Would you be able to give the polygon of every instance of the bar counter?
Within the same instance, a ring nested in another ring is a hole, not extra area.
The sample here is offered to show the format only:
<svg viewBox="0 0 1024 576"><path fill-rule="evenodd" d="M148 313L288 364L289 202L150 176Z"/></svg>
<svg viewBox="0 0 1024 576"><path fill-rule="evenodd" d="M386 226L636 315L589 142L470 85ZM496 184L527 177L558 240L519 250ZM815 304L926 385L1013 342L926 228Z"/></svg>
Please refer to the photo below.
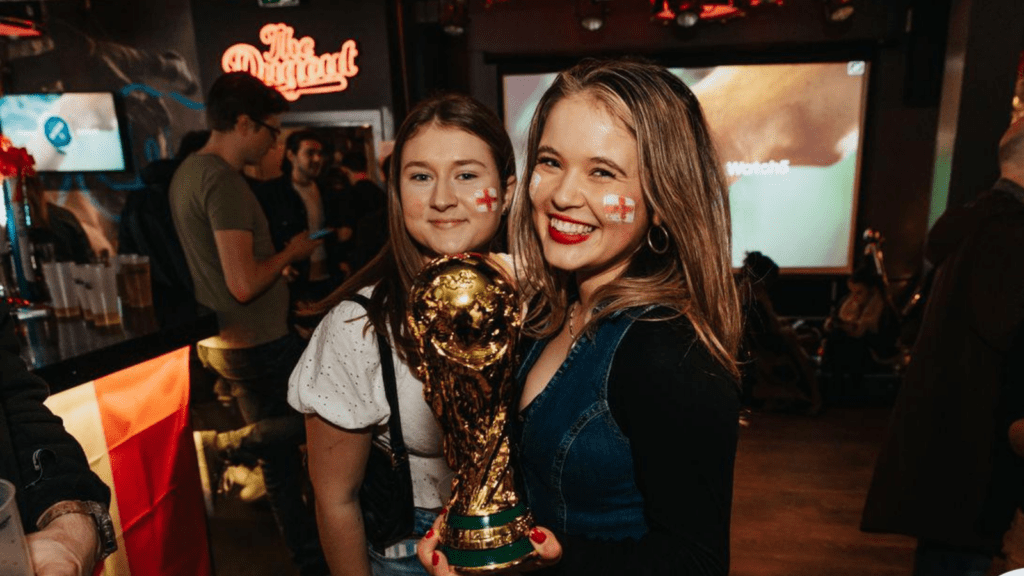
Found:
<svg viewBox="0 0 1024 576"><path fill-rule="evenodd" d="M82 318L56 319L50 311L45 316L20 318L16 322L18 334L22 345L21 355L29 369L49 383L51 394L66 390L88 381L122 370L176 349L190 345L217 332L216 316L212 311L190 308L158 312L151 308L136 309L124 307L122 311L122 324L104 328L94 327Z"/></svg>

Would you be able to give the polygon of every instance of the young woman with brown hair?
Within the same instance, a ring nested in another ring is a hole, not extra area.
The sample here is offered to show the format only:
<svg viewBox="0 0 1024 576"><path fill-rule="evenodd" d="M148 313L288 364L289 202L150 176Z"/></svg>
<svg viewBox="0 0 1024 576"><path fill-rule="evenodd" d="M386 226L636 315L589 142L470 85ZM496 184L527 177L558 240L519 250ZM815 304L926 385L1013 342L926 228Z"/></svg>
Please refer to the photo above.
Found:
<svg viewBox="0 0 1024 576"><path fill-rule="evenodd" d="M495 114L470 97L451 94L430 98L412 110L396 136L388 187L389 240L377 257L318 306L326 314L290 379L289 402L306 416L309 469L316 497L317 518L323 548L333 575L370 575L395 574L422 573L411 539L382 551L370 548L368 553L358 497L373 436L386 431L391 409L386 401L376 334L384 334L392 347L403 435L408 450L416 515L416 538L425 532L449 496L451 475L442 455L440 431L423 397L423 385L407 367L415 362L416 350L405 323L408 292L414 277L426 262L439 255L492 249L502 223L503 206L515 181L513 146ZM347 299L357 292L369 298L368 309Z"/></svg>

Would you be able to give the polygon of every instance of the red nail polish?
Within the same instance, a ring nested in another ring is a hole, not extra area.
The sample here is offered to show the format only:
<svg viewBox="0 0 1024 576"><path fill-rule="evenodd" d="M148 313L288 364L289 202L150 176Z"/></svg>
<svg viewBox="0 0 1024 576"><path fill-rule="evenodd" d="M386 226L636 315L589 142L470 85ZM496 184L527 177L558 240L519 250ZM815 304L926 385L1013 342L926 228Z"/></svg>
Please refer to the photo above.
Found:
<svg viewBox="0 0 1024 576"><path fill-rule="evenodd" d="M439 562L440 559L438 554L435 550L432 555L432 559L431 561L433 566L437 566Z"/></svg>
<svg viewBox="0 0 1024 576"><path fill-rule="evenodd" d="M427 533L425 534L425 538L427 538L428 539L433 537L434 533L433 529L429 529Z"/></svg>
<svg viewBox="0 0 1024 576"><path fill-rule="evenodd" d="M533 542L539 544L543 544L546 540L547 537L545 533L536 528L531 531L530 538Z"/></svg>
<svg viewBox="0 0 1024 576"><path fill-rule="evenodd" d="M444 515L447 514L448 510L446 507L443 507L440 512L440 515Z"/></svg>

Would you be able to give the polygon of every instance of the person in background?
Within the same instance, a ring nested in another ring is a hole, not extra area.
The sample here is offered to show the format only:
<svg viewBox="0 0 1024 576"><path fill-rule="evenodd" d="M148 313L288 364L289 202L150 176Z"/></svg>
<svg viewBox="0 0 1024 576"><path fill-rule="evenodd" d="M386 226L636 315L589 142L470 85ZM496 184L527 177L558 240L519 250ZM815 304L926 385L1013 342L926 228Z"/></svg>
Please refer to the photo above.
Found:
<svg viewBox="0 0 1024 576"><path fill-rule="evenodd" d="M142 254L149 257L154 302L166 309L177 310L181 306L194 306L194 289L183 251L171 215L169 195L169 187L175 171L184 159L204 146L208 140L210 132L205 130L188 132L183 137L174 158L154 160L141 171L140 176L147 187L129 193L122 211L118 231L118 254Z"/></svg>
<svg viewBox="0 0 1024 576"><path fill-rule="evenodd" d="M376 255L385 244L388 237L387 214L387 208L386 203L371 212L362 216L355 225L355 249L351 252L349 260L353 270L359 270ZM387 155L381 163L386 183L390 169L391 155Z"/></svg>
<svg viewBox="0 0 1024 576"><path fill-rule="evenodd" d="M274 249L266 216L241 173L243 166L258 162L275 143L280 131L280 116L289 106L280 93L249 74L240 72L221 75L212 85L205 105L211 136L205 146L182 162L171 181L170 198L172 215L192 277L197 302L217 312L219 333L198 343L198 355L203 364L226 381L248 425L270 419L298 417L286 402L287 378L303 349L302 340L288 328L289 297L284 271L291 264L307 259L323 241L311 239L307 229L295 235L281 252ZM260 457L271 508L302 576L327 574L314 522L302 496L302 458L297 442L268 442Z"/></svg>
<svg viewBox="0 0 1024 576"><path fill-rule="evenodd" d="M383 209L387 198L383 190L370 179L368 172L368 162L365 153L359 150L354 150L345 153L341 161L340 166L349 183L349 187L344 191L345 199L342 203L342 209L347 220L353 223L357 222L364 216L377 210Z"/></svg>
<svg viewBox="0 0 1024 576"><path fill-rule="evenodd" d="M1001 176L991 189L966 206L951 208L937 221L929 234L925 257L937 267L922 323L890 422L888 436L879 453L862 516L861 529L868 532L898 533L918 538L914 574L920 576L985 575L1013 516L1024 478L1007 441L1007 430L998 414L1007 387L1020 386L1022 382L1005 382L1007 363L1020 365L1021 356L1012 354L1014 337L1024 324L1024 178L1024 122L1018 121L1005 132L997 149Z"/></svg>
<svg viewBox="0 0 1024 576"><path fill-rule="evenodd" d="M497 116L472 97L448 93L425 100L411 111L396 135L388 189L389 240L375 258L318 307L327 314L314 333L311 341L289 382L289 402L306 416L309 469L314 488L321 540L334 576L375 576L424 573L415 554L416 539L426 532L451 493L451 473L442 454L442 438L434 416L423 395L423 385L408 368L418 355L405 321L409 289L415 276L428 260L440 255L493 248L492 240L501 241L502 215L514 182L515 161L511 143ZM416 522L410 537L382 551L367 546L358 496L373 439L387 423L391 414L386 398L376 334L386 334L395 369L400 419L409 457ZM369 298L368 309L348 299L357 293Z"/></svg>
<svg viewBox="0 0 1024 576"><path fill-rule="evenodd" d="M0 477L14 483L20 516L24 524L31 559L37 576L90 576L93 572L93 566L118 548L108 510L111 497L109 488L92 472L81 446L64 428L61 420L42 403L48 395L47 383L29 372L19 355L19 346L9 305L0 298L0 435Z"/></svg>
<svg viewBox="0 0 1024 576"><path fill-rule="evenodd" d="M313 130L297 130L286 138L281 177L260 184L254 191L267 217L275 250L283 250L294 235L304 230L315 231L331 227L331 234L325 237L325 243L314 250L309 259L294 263L295 274L290 283L291 303L318 301L337 288L342 279L336 231L342 224L336 218L336 212L330 210L317 183L323 164L324 140Z"/></svg>

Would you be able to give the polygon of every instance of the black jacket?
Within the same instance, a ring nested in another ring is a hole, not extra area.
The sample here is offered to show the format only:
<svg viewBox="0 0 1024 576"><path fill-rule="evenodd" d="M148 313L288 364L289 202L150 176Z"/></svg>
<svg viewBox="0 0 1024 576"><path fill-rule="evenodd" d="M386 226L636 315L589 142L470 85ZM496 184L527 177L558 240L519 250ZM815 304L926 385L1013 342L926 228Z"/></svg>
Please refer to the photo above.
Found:
<svg viewBox="0 0 1024 576"><path fill-rule="evenodd" d="M920 329L890 423L889 435L880 452L865 504L862 529L872 532L898 533L961 547L997 550L1014 510L1024 477L1006 443L1007 430L1000 425L1007 362L1021 363L1014 351L1014 341L1024 322L1024 187L1003 179L969 206L948 209L928 235L927 257L937 268Z"/></svg>
<svg viewBox="0 0 1024 576"><path fill-rule="evenodd" d="M45 382L29 372L19 353L19 345L8 305L0 299L0 477L12 481L16 487L20 513L26 532L35 531L35 522L44 511L55 503L65 500L82 500L99 502L109 506L110 490L91 470L81 446L64 428L61 419L53 414L43 403L49 392Z"/></svg>

